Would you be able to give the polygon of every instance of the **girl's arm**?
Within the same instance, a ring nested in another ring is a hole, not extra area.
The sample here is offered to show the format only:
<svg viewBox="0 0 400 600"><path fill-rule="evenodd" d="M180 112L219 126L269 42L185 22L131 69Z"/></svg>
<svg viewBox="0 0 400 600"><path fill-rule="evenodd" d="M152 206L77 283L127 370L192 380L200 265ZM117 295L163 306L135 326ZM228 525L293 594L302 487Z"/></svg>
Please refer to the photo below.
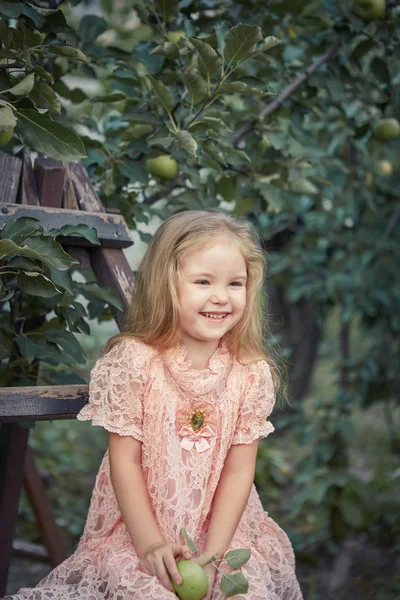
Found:
<svg viewBox="0 0 400 600"><path fill-rule="evenodd" d="M248 500L254 478L258 443L258 439L250 444L233 445L229 450L214 497L211 517L205 546L204 553L210 556L217 553L220 559L225 554L232 540Z"/></svg>
<svg viewBox="0 0 400 600"><path fill-rule="evenodd" d="M165 541L161 533L152 510L141 466L141 442L130 436L120 436L114 433L109 433L109 451L111 480L120 510L125 524L137 554L141 558L148 547L157 543L164 543Z"/></svg>
<svg viewBox="0 0 400 600"><path fill-rule="evenodd" d="M188 559L192 556L188 546L177 543L169 543L164 540L153 513L141 466L141 442L130 436L120 436L114 433L110 433L109 440L110 474L113 487L123 519L137 554L140 558L139 569L149 575L157 577L163 586L171 592L175 592L170 580L170 575L179 586L183 582L176 566L176 558L182 556Z"/></svg>

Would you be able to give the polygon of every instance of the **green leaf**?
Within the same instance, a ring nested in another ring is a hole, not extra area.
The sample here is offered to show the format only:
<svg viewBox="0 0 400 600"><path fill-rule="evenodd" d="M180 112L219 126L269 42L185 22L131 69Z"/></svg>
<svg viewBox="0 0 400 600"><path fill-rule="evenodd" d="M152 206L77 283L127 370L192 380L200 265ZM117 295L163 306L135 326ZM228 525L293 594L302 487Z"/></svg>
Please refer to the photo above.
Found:
<svg viewBox="0 0 400 600"><path fill-rule="evenodd" d="M144 113L143 114L137 113L136 115L130 116L127 119L128 122L134 124L143 124L156 125L160 125L160 119L155 116L150 114Z"/></svg>
<svg viewBox="0 0 400 600"><path fill-rule="evenodd" d="M162 44L158 45L152 50L151 55L160 55L165 57L171 60L175 60L179 58L179 50L177 45L173 43L169 42L165 42Z"/></svg>
<svg viewBox="0 0 400 600"><path fill-rule="evenodd" d="M228 176L222 176L217 183L217 192L227 201L231 201L236 199L236 177ZM239 200L236 203L236 211Z"/></svg>
<svg viewBox="0 0 400 600"><path fill-rule="evenodd" d="M206 80L210 80L213 76L221 74L222 66L222 60L218 54L211 45L191 36L190 41L193 45L198 53L199 59L198 63L200 72Z"/></svg>
<svg viewBox="0 0 400 600"><path fill-rule="evenodd" d="M290 183L290 190L296 193L309 194L314 195L319 193L319 189L307 178L300 177Z"/></svg>
<svg viewBox="0 0 400 600"><path fill-rule="evenodd" d="M24 239L25 245L21 247L11 240L0 240L0 259L6 256L14 254L21 255L46 263L60 270L68 270L72 264L79 264L79 261L75 260L65 253L59 244L49 237L33 237Z"/></svg>
<svg viewBox="0 0 400 600"><path fill-rule="evenodd" d="M71 130L53 120L47 115L43 115L31 109L19 109L17 112L19 119L19 127L21 136L25 142L33 149L44 154L51 158L65 162L75 160L86 157L81 139Z"/></svg>
<svg viewBox="0 0 400 600"><path fill-rule="evenodd" d="M45 330L43 336L49 343L55 344L61 348L63 352L67 354L72 358L74 363L83 364L86 358L82 348L74 334L66 330L56 329L52 329L48 330Z"/></svg>
<svg viewBox="0 0 400 600"><path fill-rule="evenodd" d="M145 124L137 123L139 124L133 124L128 126L121 134L121 140L126 141L134 139L138 139L146 136L153 132L153 126Z"/></svg>
<svg viewBox="0 0 400 600"><path fill-rule="evenodd" d="M15 256L7 262L7 267L15 269L21 269L25 271L33 272L37 272L42 273L42 267L38 266L34 261L26 257L22 256Z"/></svg>
<svg viewBox="0 0 400 600"><path fill-rule="evenodd" d="M100 300L106 302L111 305L114 306L120 310L122 310L122 302L119 296L118 297L111 288L103 287L98 286L96 283L91 283L87 284L83 284L79 285L79 291L83 296L92 301L95 300Z"/></svg>
<svg viewBox="0 0 400 600"><path fill-rule="evenodd" d="M161 146L165 149L168 149L172 144L175 138L171 135L166 135L168 134L164 131L160 131L148 138L147 139L147 143L150 147L153 146Z"/></svg>
<svg viewBox="0 0 400 600"><path fill-rule="evenodd" d="M148 180L148 173L144 166L138 161L130 160L125 160L120 166L121 173L129 179L131 183L137 182L147 184Z"/></svg>
<svg viewBox="0 0 400 600"><path fill-rule="evenodd" d="M160 81L151 76L148 76L148 80L149 80L151 84L155 94L163 107L167 113L171 113L172 109L174 105L173 98L171 93L165 85Z"/></svg>
<svg viewBox="0 0 400 600"><path fill-rule="evenodd" d="M12 332L8 329L2 328L1 326L0 331L0 360L8 358L10 355L14 339Z"/></svg>
<svg viewBox="0 0 400 600"><path fill-rule="evenodd" d="M201 131L212 130L218 133L225 131L231 131L228 125L220 118L212 117L207 116L197 121L194 121L189 127L191 131Z"/></svg>
<svg viewBox="0 0 400 600"><path fill-rule="evenodd" d="M90 14L84 16L80 23L79 30L79 36L85 44L93 43L99 35L105 31L107 27L107 23L104 18L95 15Z"/></svg>
<svg viewBox="0 0 400 600"><path fill-rule="evenodd" d="M201 147L211 156L224 165L227 166L227 163L225 154L217 147L215 143L209 140L205 140L207 141L201 143Z"/></svg>
<svg viewBox="0 0 400 600"><path fill-rule="evenodd" d="M49 106L56 112L60 114L61 112L61 103L53 88L39 78L36 82L34 87L30 94L30 97L34 103L37 108L41 108Z"/></svg>
<svg viewBox="0 0 400 600"><path fill-rule="evenodd" d="M192 135L187 131L179 131L176 135L177 140L179 145L195 159L198 146L196 141Z"/></svg>
<svg viewBox="0 0 400 600"><path fill-rule="evenodd" d="M74 294L73 283L70 271L61 271L54 268L50 266L51 279L58 288L62 288L72 295Z"/></svg>
<svg viewBox="0 0 400 600"><path fill-rule="evenodd" d="M34 73L30 73L25 77L18 83L11 88L8 89L1 92L2 93L8 92L16 96L21 95L25 95L29 93L32 89L34 84L35 77Z"/></svg>
<svg viewBox="0 0 400 600"><path fill-rule="evenodd" d="M202 101L207 95L207 83L195 70L186 72L188 73L182 74L184 73L179 74L192 99L193 104L195 105Z"/></svg>
<svg viewBox="0 0 400 600"><path fill-rule="evenodd" d="M228 94L239 93L245 93L253 95L260 95L262 94L267 96L274 94L267 92L263 93L263 91L257 88L250 87L246 83L239 81L232 82L227 82L222 84L217 90L216 95Z"/></svg>
<svg viewBox="0 0 400 600"><path fill-rule="evenodd" d="M76 225L65 225L58 229L52 229L47 232L47 234L57 236L64 236L77 235L82 237L87 240L92 244L96 245L100 245L98 238L97 231L94 227L90 227L86 225L82 224Z"/></svg>
<svg viewBox="0 0 400 600"><path fill-rule="evenodd" d="M370 68L371 72L375 75L375 77L380 83L384 84L388 84L390 80L390 73L386 61L379 57L375 57L371 63Z"/></svg>
<svg viewBox="0 0 400 600"><path fill-rule="evenodd" d="M54 284L51 280L40 273L34 272L23 272L18 275L18 285L21 289L23 291L28 294L48 298L52 297L62 292Z"/></svg>
<svg viewBox="0 0 400 600"><path fill-rule="evenodd" d="M239 568L243 566L243 565L247 563L251 556L251 551L248 549L237 549L227 552L224 556L224 560L227 560L229 564L232 568Z"/></svg>
<svg viewBox="0 0 400 600"><path fill-rule="evenodd" d="M358 528L362 526L364 522L364 516L363 511L358 498L353 495L343 493L340 497L339 502L339 508L341 515L343 519L350 527L354 528Z"/></svg>
<svg viewBox="0 0 400 600"><path fill-rule="evenodd" d="M163 20L166 23L169 19L173 17L177 14L179 6L179 0L158 0L157 4L159 9L161 12Z"/></svg>
<svg viewBox="0 0 400 600"><path fill-rule="evenodd" d="M269 50L277 45L281 44L281 41L277 38L273 36L267 36L263 41L261 45L257 48L257 53L261 53L265 52Z"/></svg>
<svg viewBox="0 0 400 600"><path fill-rule="evenodd" d="M9 106L0 107L0 132L7 132L10 130L15 128L17 121L13 110Z"/></svg>
<svg viewBox="0 0 400 600"><path fill-rule="evenodd" d="M180 532L185 541L188 546L192 551L197 553L201 551L197 548L197 547L193 541L189 536L186 531L186 528L181 528Z"/></svg>
<svg viewBox="0 0 400 600"><path fill-rule="evenodd" d="M88 62L88 59L84 53L78 49L71 46L66 45L64 46L48 46L48 51L50 54L54 54L66 57L84 62Z"/></svg>
<svg viewBox="0 0 400 600"><path fill-rule="evenodd" d="M19 336L21 337L16 338L16 343L22 355L30 362L36 357L36 346L32 340L28 337L24 336Z"/></svg>
<svg viewBox="0 0 400 600"><path fill-rule="evenodd" d="M0 239L12 239L16 244L20 244L25 237L31 236L37 233L42 233L43 229L39 220L32 217L20 217L15 220L8 221L0 232Z"/></svg>
<svg viewBox="0 0 400 600"><path fill-rule="evenodd" d="M1 5L1 13L6 16L13 18L17 18L22 14L30 18L35 24L38 29L44 26L45 20L44 18L35 7L27 5L23 2L15 2L2 0Z"/></svg>
<svg viewBox="0 0 400 600"><path fill-rule="evenodd" d="M221 592L227 596L233 596L239 594L247 594L249 585L247 580L242 573L224 573L221 580L220 587Z"/></svg>
<svg viewBox="0 0 400 600"><path fill-rule="evenodd" d="M62 354L60 350L56 344L49 343L43 338L35 342L36 348L36 357L41 360L55 366L63 362Z"/></svg>
<svg viewBox="0 0 400 600"><path fill-rule="evenodd" d="M229 65L235 62L240 62L250 57L256 53L256 45L263 39L261 29L259 26L240 24L230 30L225 39L224 56Z"/></svg>
<svg viewBox="0 0 400 600"><path fill-rule="evenodd" d="M109 103L121 101L126 99L126 94L122 92L118 91L103 96L99 96L91 99L91 102L96 103L102 102L103 103Z"/></svg>

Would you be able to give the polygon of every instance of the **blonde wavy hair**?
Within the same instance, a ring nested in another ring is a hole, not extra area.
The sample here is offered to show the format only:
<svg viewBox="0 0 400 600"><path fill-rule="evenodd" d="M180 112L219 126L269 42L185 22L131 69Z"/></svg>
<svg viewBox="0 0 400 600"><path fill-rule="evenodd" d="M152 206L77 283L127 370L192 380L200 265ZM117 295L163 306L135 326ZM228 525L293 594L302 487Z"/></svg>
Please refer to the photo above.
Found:
<svg viewBox="0 0 400 600"><path fill-rule="evenodd" d="M179 312L178 281L183 262L187 256L209 243L215 241L217 236L237 245L244 257L247 269L246 303L243 315L237 324L231 329L228 338L228 348L239 362L246 363L261 359L266 360L270 366L275 388L279 385L279 369L277 361L272 358L276 351L271 347L266 351L265 334L268 327L264 314L266 299L264 291L264 279L266 268L266 261L256 232L250 223L217 211L188 211L175 214L164 222L156 231L138 268L131 304L125 316L121 333L112 337L105 346L106 353L122 338L133 337L161 351L180 346L181 334Z"/></svg>

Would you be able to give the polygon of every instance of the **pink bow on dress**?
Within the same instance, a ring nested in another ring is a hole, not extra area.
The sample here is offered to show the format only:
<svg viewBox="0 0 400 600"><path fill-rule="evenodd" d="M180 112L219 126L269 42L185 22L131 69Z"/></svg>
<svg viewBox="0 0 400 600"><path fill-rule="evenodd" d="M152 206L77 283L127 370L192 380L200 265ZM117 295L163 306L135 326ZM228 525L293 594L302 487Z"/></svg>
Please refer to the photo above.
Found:
<svg viewBox="0 0 400 600"><path fill-rule="evenodd" d="M213 437L215 434L212 428L207 425L198 432L194 432L189 426L185 426L180 430L178 435L182 438L180 445L185 449L189 451L195 446L198 453L203 452L210 448L210 445L206 438Z"/></svg>

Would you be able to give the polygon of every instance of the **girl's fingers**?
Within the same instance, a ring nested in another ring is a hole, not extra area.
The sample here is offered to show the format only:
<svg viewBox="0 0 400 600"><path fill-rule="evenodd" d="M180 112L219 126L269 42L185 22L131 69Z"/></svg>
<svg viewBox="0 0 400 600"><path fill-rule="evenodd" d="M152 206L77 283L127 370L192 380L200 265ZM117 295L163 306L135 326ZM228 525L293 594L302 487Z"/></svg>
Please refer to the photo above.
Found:
<svg viewBox="0 0 400 600"><path fill-rule="evenodd" d="M169 577L169 574L164 563L163 557L162 556L157 560L156 565L156 570L157 576L161 584L168 590L172 592L175 592Z"/></svg>
<svg viewBox="0 0 400 600"><path fill-rule="evenodd" d="M173 556L165 556L164 558L164 562L167 570L174 581L177 585L181 585L182 583L182 578L176 566L176 563Z"/></svg>
<svg viewBox="0 0 400 600"><path fill-rule="evenodd" d="M191 550L190 549L187 545L181 544L173 544L172 547L173 555L176 557L182 556L186 559L187 559L191 558L192 554Z"/></svg>

